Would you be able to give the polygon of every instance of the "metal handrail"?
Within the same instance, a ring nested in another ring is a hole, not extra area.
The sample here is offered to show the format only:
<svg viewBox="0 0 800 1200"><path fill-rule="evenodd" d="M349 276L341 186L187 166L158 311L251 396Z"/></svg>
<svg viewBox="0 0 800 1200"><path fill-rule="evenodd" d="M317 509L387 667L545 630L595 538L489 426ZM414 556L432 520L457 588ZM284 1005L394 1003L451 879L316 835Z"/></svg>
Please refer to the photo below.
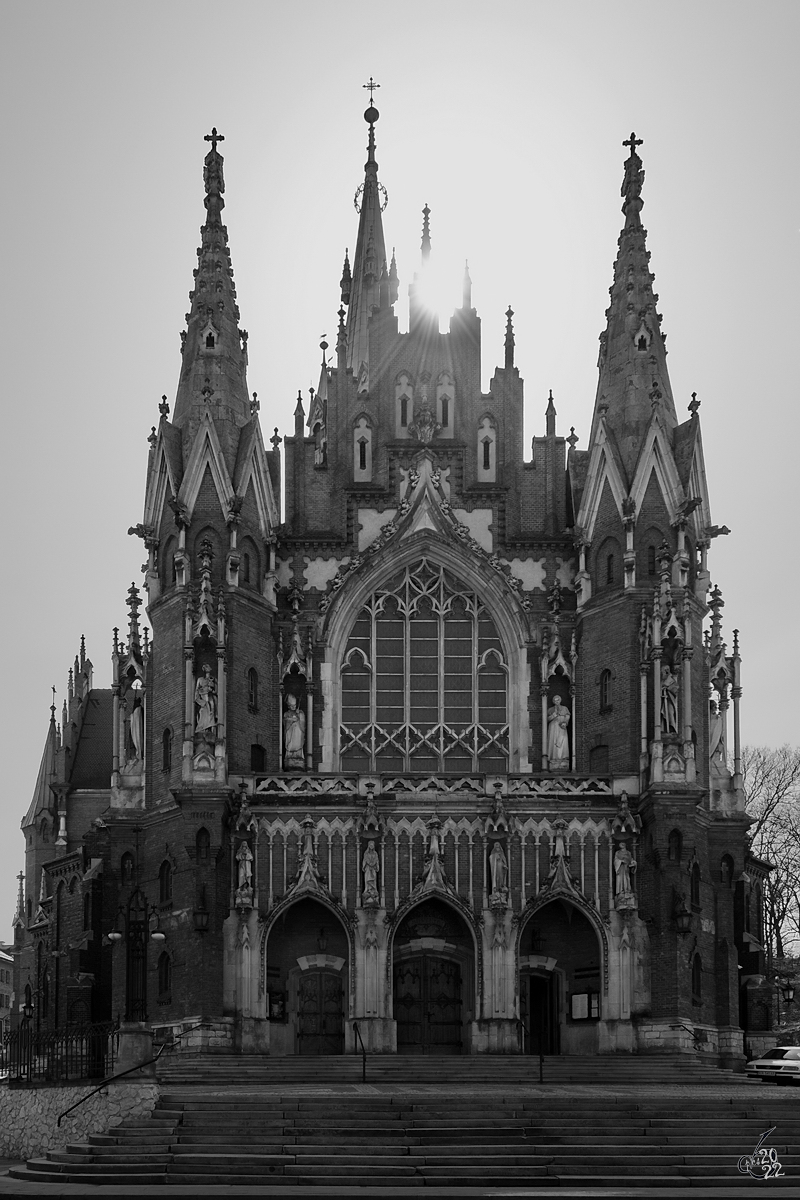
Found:
<svg viewBox="0 0 800 1200"><path fill-rule="evenodd" d="M698 1047L702 1040L701 1035L695 1027L690 1026L684 1022L671 1022L670 1028L674 1030L682 1028L691 1034L696 1048Z"/></svg>
<svg viewBox="0 0 800 1200"><path fill-rule="evenodd" d="M362 1060L362 1083L366 1083L366 1072L367 1054L360 1031L359 1026L357 1021L353 1021L353 1030L361 1046Z"/></svg>
<svg viewBox="0 0 800 1200"><path fill-rule="evenodd" d="M543 1075L544 1057L542 1043L541 1031L540 1030L539 1043L539 1082L544 1083ZM526 1024L521 1018L517 1018L517 1023L528 1037L530 1045L532 1043L532 1035L530 1030ZM523 1040L523 1054L524 1052L524 1038Z"/></svg>
<svg viewBox="0 0 800 1200"><path fill-rule="evenodd" d="M156 1055L145 1061L105 1079L94 1089L60 1114L57 1120L57 1127L59 1127L63 1118L67 1116L86 1101L111 1083L157 1062L165 1050L173 1050L177 1042L186 1034L200 1028L213 1028L214 1024L210 1022L199 1022L176 1035L171 1042L163 1042Z"/></svg>

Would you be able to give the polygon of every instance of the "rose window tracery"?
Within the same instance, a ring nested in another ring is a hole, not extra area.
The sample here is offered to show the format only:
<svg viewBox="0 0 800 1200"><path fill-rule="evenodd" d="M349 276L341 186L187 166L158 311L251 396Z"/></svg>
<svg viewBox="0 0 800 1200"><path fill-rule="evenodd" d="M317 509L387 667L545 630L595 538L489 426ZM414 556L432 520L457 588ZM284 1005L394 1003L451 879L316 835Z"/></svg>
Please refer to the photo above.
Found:
<svg viewBox="0 0 800 1200"><path fill-rule="evenodd" d="M342 771L418 772L507 771L508 763L507 669L503 649L494 620L476 592L442 567L425 559L399 572L368 598L358 615L348 639L341 675L341 720L339 742Z"/></svg>

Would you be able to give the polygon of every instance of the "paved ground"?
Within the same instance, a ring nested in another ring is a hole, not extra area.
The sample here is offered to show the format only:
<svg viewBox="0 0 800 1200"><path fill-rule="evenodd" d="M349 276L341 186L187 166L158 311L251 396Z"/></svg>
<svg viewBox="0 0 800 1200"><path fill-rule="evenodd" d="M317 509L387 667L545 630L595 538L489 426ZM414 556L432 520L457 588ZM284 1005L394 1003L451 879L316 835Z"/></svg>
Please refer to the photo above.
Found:
<svg viewBox="0 0 800 1200"><path fill-rule="evenodd" d="M461 1197L511 1200L515 1198L584 1197L644 1197L654 1200L701 1198L708 1200L748 1200L768 1194L770 1181L754 1182L752 1186L693 1188L684 1186L643 1188L626 1187L623 1182L611 1188L590 1187L577 1189L549 1185L518 1188L406 1187L365 1189L346 1187L262 1186L191 1186L145 1187L131 1183L92 1187L90 1197L129 1197L136 1200L173 1200L188 1196L255 1197L306 1200L354 1199L411 1200ZM308 1085L241 1088L234 1089L241 1094L288 1096L317 1095L333 1096L374 1095L431 1096L480 1095L491 1104L492 1094L541 1099L544 1106L553 1097L597 1096L598 1104L606 1107L620 1102L674 1099L677 1111L683 1097L719 1102L721 1109L740 1099L754 1100L754 1096L792 1106L800 1103L800 1089L776 1088L744 1080L705 1085L615 1085L611 1088L598 1084L511 1085L503 1088L465 1087L451 1085L378 1083L316 1086ZM84 1184L30 1184L11 1179L7 1172L17 1162L0 1158L0 1196L87 1196ZM772 1190L773 1197L800 1198L800 1177L797 1186L780 1186ZM203 1098L231 1093L229 1088L203 1088ZM755 1147L742 1145L741 1155L749 1154ZM179 1085L164 1089L172 1093L185 1090Z"/></svg>

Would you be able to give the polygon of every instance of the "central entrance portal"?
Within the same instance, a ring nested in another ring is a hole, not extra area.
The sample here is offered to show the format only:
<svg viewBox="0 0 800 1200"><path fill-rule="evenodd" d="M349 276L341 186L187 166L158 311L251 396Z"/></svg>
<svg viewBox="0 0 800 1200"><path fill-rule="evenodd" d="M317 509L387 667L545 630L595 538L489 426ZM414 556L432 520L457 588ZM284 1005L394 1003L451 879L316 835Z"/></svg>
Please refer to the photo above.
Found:
<svg viewBox="0 0 800 1200"><path fill-rule="evenodd" d="M431 898L412 909L399 925L393 944L393 1009L397 1030L397 1049L399 1054L461 1054L465 1047L465 1029L472 1016L470 1002L474 989L474 945L470 930L461 916L442 900Z"/></svg>
<svg viewBox="0 0 800 1200"><path fill-rule="evenodd" d="M458 963L433 954L423 953L396 964L394 981L395 1013L397 1024L397 1045L399 1053L436 1054L457 1054L461 1052L462 1025L461 969Z"/></svg>
<svg viewBox="0 0 800 1200"><path fill-rule="evenodd" d="M344 1044L343 991L341 975L331 971L313 970L302 973L298 980L297 991L298 1023L298 1048L301 1055L343 1054Z"/></svg>

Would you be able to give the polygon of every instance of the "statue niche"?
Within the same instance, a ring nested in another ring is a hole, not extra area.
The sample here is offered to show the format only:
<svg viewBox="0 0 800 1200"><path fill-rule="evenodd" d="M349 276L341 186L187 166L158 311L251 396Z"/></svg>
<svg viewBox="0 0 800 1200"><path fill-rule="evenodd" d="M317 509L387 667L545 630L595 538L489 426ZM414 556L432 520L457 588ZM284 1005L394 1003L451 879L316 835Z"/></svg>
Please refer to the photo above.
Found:
<svg viewBox="0 0 800 1200"><path fill-rule="evenodd" d="M547 754L550 771L566 771L570 770L571 754L571 734L570 723L571 719L569 685L565 677L556 675L552 677L548 690L547 735Z"/></svg>
<svg viewBox="0 0 800 1200"><path fill-rule="evenodd" d="M284 680L283 690L284 694L282 719L283 727L283 764L285 770L305 770L306 719L305 706L305 680L297 674L293 673Z"/></svg>
<svg viewBox="0 0 800 1200"><path fill-rule="evenodd" d="M218 717L217 690L212 664L208 661L196 662L194 698L195 722L194 732L196 749L206 745L211 747L215 744Z"/></svg>

